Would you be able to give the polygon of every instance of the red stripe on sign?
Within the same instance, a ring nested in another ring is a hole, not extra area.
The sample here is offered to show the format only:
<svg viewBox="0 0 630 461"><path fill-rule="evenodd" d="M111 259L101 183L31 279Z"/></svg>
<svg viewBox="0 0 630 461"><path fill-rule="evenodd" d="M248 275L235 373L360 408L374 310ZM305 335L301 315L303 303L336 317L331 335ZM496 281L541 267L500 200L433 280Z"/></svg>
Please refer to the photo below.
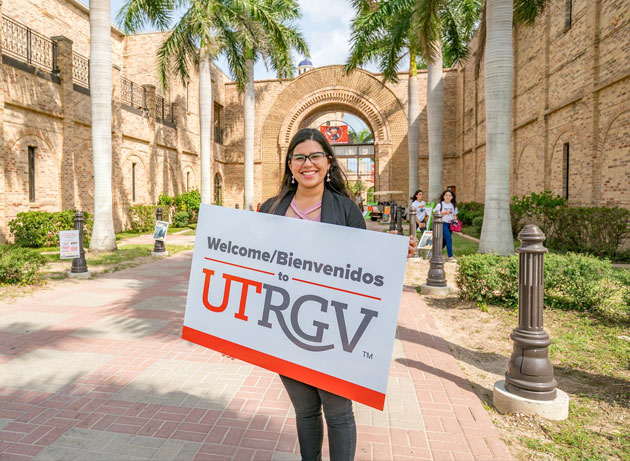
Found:
<svg viewBox="0 0 630 461"><path fill-rule="evenodd" d="M294 278L292 276L292 280L313 285L331 289L352 294L364 297L381 301L381 298L377 297L347 290L335 287L317 283L300 279Z"/></svg>
<svg viewBox="0 0 630 461"><path fill-rule="evenodd" d="M384 407L385 394L370 389L308 368L217 337L183 325L182 337L183 339L242 360L269 370L342 396L380 410Z"/></svg>
<svg viewBox="0 0 630 461"><path fill-rule="evenodd" d="M212 261L229 265L254 271L271 275L275 275L275 273L270 272L252 268L247 266L240 265L219 260L211 258L205 257L204 259Z"/></svg>

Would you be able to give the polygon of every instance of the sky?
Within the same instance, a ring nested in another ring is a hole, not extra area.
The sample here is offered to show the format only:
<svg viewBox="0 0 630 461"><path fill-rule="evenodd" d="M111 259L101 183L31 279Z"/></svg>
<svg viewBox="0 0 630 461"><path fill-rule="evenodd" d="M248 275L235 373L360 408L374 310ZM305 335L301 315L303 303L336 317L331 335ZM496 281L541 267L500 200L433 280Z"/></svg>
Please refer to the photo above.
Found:
<svg viewBox="0 0 630 461"><path fill-rule="evenodd" d="M344 64L350 48L350 22L354 15L354 11L347 0L299 0L302 16L301 20L297 24L309 46L312 64L316 67L335 64ZM276 78L274 74L266 69L263 62L257 62L254 70L255 80L270 79ZM116 24L116 17L125 0L111 0L112 22ZM356 116L346 120L360 132L363 124ZM230 76L225 59L219 58L214 63ZM294 54L294 61L296 66L304 57ZM376 65L371 64L364 67L371 71L377 71ZM82 0L85 4L89 4L89 0Z"/></svg>

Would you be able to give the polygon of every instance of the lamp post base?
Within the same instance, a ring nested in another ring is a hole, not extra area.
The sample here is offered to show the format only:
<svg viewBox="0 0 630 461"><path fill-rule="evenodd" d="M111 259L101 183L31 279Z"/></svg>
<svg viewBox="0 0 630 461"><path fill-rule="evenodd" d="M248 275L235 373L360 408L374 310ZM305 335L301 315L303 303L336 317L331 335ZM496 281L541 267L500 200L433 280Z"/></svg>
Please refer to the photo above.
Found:
<svg viewBox="0 0 630 461"><path fill-rule="evenodd" d="M421 292L423 295L442 296L447 296L453 292L453 287L449 285L443 286L433 286L425 284L421 284Z"/></svg>
<svg viewBox="0 0 630 461"><path fill-rule="evenodd" d="M68 278L81 279L87 279L91 278L91 273L88 269L88 271L82 272L75 272L67 271L66 273Z"/></svg>
<svg viewBox="0 0 630 461"><path fill-rule="evenodd" d="M505 385L505 381L502 380L495 383L493 393L493 403L498 412L502 414L511 413L519 413L531 415L537 415L546 419L560 421L568 418L569 408L569 396L561 390L556 388L556 398L552 400L534 400L518 396L507 391Z"/></svg>

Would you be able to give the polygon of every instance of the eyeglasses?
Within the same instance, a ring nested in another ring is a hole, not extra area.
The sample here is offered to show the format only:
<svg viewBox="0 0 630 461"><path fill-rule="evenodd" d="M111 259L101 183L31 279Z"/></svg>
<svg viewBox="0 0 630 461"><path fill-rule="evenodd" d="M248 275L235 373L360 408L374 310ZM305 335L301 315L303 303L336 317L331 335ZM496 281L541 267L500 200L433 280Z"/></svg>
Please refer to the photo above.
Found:
<svg viewBox="0 0 630 461"><path fill-rule="evenodd" d="M291 163L297 166L301 165L305 163L306 159L310 160L312 164L319 164L323 162L327 155L323 152L314 152L308 155L298 154L291 154L290 159Z"/></svg>

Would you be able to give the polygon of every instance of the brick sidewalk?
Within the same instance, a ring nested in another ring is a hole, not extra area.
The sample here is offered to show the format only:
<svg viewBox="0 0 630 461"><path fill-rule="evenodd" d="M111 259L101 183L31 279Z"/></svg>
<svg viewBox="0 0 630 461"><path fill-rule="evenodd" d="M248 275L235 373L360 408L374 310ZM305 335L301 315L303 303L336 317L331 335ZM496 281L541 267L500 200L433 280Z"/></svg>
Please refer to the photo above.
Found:
<svg viewBox="0 0 630 461"><path fill-rule="evenodd" d="M299 459L293 411L278 377L273 373L180 340L191 255L190 251L163 260L88 281L69 281L11 304L0 304L0 460L202 460ZM460 371L419 295L407 287L403 294L397 338L395 342L385 410L380 412L356 403L358 430L357 460L470 459L490 460L511 458L491 420Z"/></svg>

